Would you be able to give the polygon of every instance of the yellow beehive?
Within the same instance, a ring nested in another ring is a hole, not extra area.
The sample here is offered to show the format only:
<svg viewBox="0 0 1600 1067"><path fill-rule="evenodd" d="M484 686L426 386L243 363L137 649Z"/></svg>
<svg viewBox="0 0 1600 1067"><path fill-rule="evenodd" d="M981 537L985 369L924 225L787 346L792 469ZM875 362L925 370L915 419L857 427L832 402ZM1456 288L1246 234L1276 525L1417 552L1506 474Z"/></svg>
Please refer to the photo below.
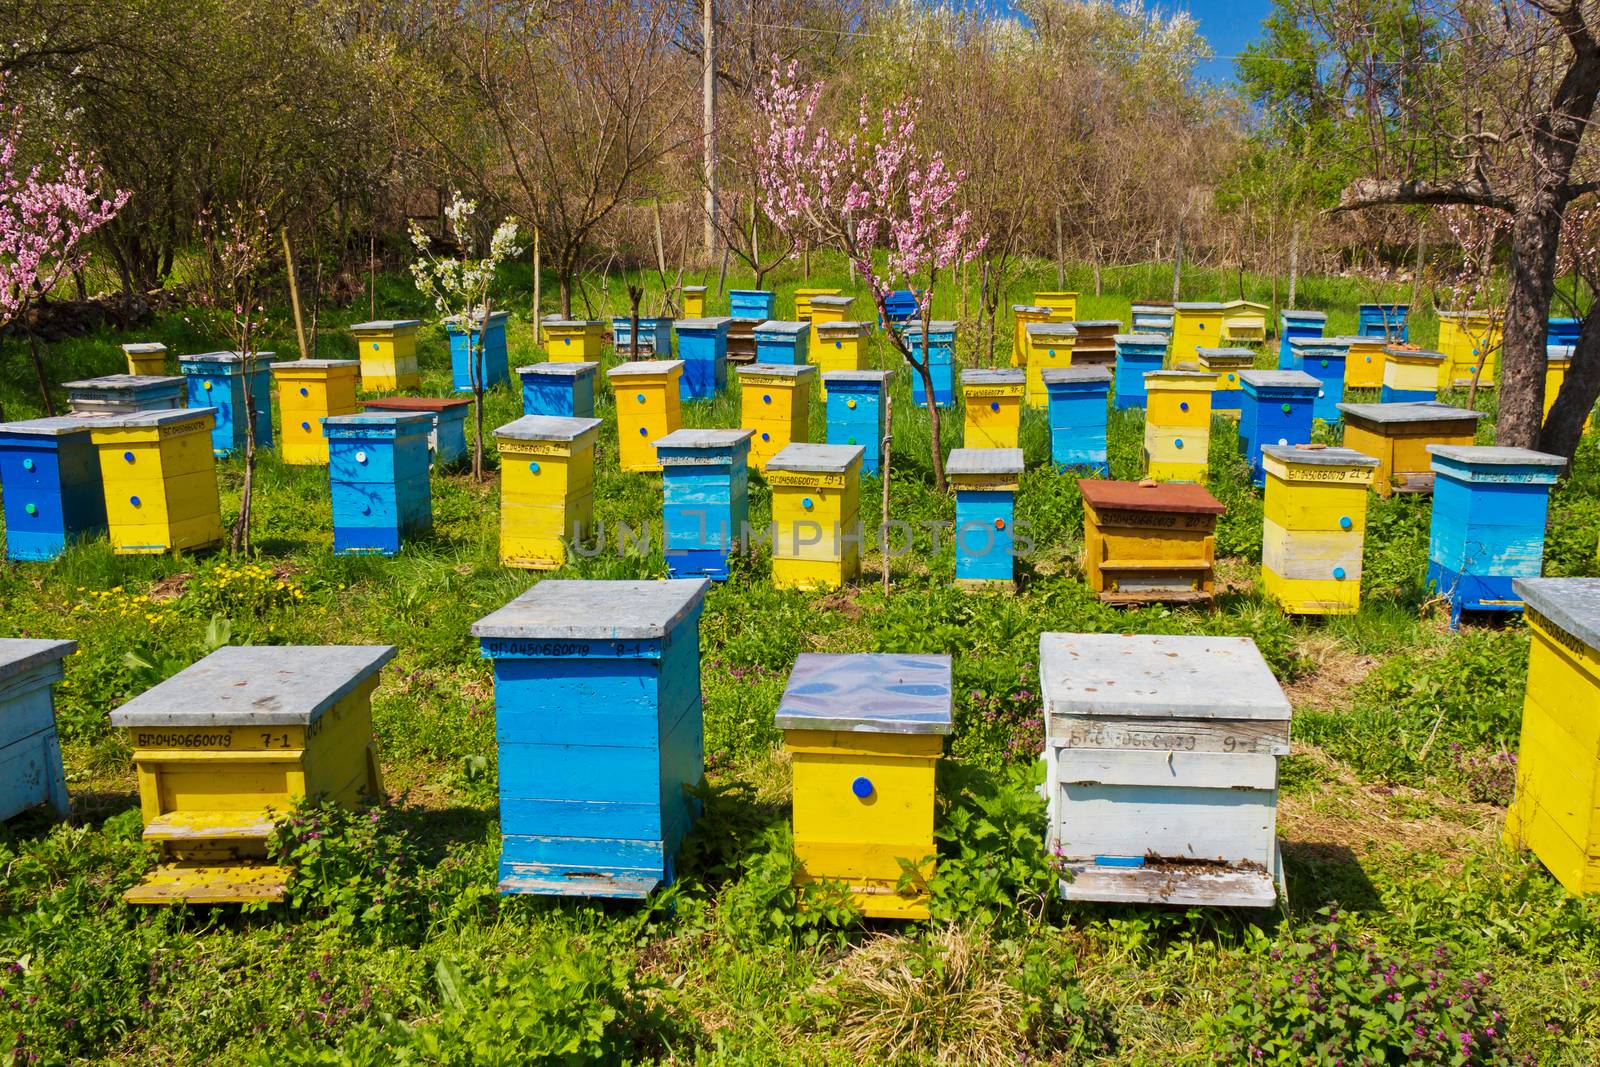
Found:
<svg viewBox="0 0 1600 1067"><path fill-rule="evenodd" d="M1184 302L1174 304L1173 330L1169 358L1173 366L1196 359L1198 349L1204 347L1217 347L1221 338L1224 320L1224 305L1216 302Z"/></svg>
<svg viewBox="0 0 1600 1067"><path fill-rule="evenodd" d="M1437 399L1440 370L1444 357L1440 353L1410 348L1390 347L1385 350L1384 374L1380 396L1381 402L1429 401Z"/></svg>
<svg viewBox="0 0 1600 1067"><path fill-rule="evenodd" d="M870 324L865 322L842 320L814 325L816 336L809 353L810 361L823 374L840 371L855 371L867 369L864 345L870 330ZM827 392L825 380L820 395L826 400Z"/></svg>
<svg viewBox="0 0 1600 1067"><path fill-rule="evenodd" d="M165 345L157 342L124 344L122 348L127 359L128 373L135 376L160 376L164 374L167 349Z"/></svg>
<svg viewBox="0 0 1600 1067"><path fill-rule="evenodd" d="M1050 309L1035 305L1013 305L1012 309L1014 317L1014 342L1009 362L1011 366L1024 366L1027 362L1029 349L1026 331L1028 325L1050 321Z"/></svg>
<svg viewBox="0 0 1600 1067"><path fill-rule="evenodd" d="M814 351L820 348L822 336L818 328L822 325L850 321L850 313L855 298L841 295L817 294L809 299L809 315L811 324L810 337L810 347Z"/></svg>
<svg viewBox="0 0 1600 1067"><path fill-rule="evenodd" d="M282 423L281 455L284 463L292 465L327 465L329 458L328 443L321 422L326 417L358 413L356 384L359 362L354 360L299 360L274 364L271 369L276 382Z"/></svg>
<svg viewBox="0 0 1600 1067"><path fill-rule="evenodd" d="M1543 417L1547 417L1560 391L1570 365L1572 350L1572 346L1548 346L1546 350L1547 365L1544 390Z"/></svg>
<svg viewBox="0 0 1600 1067"><path fill-rule="evenodd" d="M1084 570L1089 587L1102 602L1121 605L1151 603L1191 603L1208 601L1214 596L1215 526L1225 507L1201 485L1080 479L1078 483L1084 504Z"/></svg>
<svg viewBox="0 0 1600 1067"><path fill-rule="evenodd" d="M606 324L599 320L570 320L555 318L547 318L542 323L546 349L550 362L598 362L601 358L606 342Z"/></svg>
<svg viewBox="0 0 1600 1067"><path fill-rule="evenodd" d="M1515 795L1506 815L1505 840L1513 847L1528 847L1570 894L1590 894L1600 888L1600 717L1593 712L1600 699L1600 578L1518 578L1512 590L1524 600L1524 613L1531 636Z"/></svg>
<svg viewBox="0 0 1600 1067"><path fill-rule="evenodd" d="M922 919L929 917L927 881L933 873L936 764L943 752L943 736L952 732L952 673L949 655L864 654L836 655L799 654L775 718L792 758L794 847L800 866L796 882L844 881L857 907L867 918ZM917 875L902 889L902 874L909 867Z"/></svg>
<svg viewBox="0 0 1600 1067"><path fill-rule="evenodd" d="M702 285L683 286L682 293L683 317L692 319L705 317L705 311L707 287Z"/></svg>
<svg viewBox="0 0 1600 1067"><path fill-rule="evenodd" d="M1372 481L1372 489L1385 499L1397 492L1432 492L1434 477L1432 458L1426 449L1429 444L1473 445L1477 422L1484 414L1435 402L1398 402L1373 404L1339 404L1345 423L1343 442L1345 447L1376 458L1378 462Z"/></svg>
<svg viewBox="0 0 1600 1067"><path fill-rule="evenodd" d="M1048 407L1048 392L1042 376L1044 370L1071 367L1073 348L1076 338L1076 328L1064 322L1027 323L1025 330L1027 349L1025 376L1025 402L1027 406L1042 409Z"/></svg>
<svg viewBox="0 0 1600 1067"><path fill-rule="evenodd" d="M964 446L968 448L1017 448L1018 444L1025 377L1024 370L996 369L967 369L960 372L965 411Z"/></svg>
<svg viewBox="0 0 1600 1067"><path fill-rule="evenodd" d="M818 374L817 366L807 364L777 364L755 363L738 368L741 390L741 428L753 431L747 461L752 468L764 470L772 458L792 443L809 441L811 386Z"/></svg>
<svg viewBox="0 0 1600 1067"><path fill-rule="evenodd" d="M1266 337L1266 321L1269 308L1264 304L1239 299L1223 303L1224 313L1220 340L1226 345L1249 343L1264 344Z"/></svg>
<svg viewBox="0 0 1600 1067"><path fill-rule="evenodd" d="M1198 370L1177 369L1147 372L1144 377L1147 399L1144 450L1147 477L1159 481L1181 481L1204 482L1207 475L1212 392L1216 374Z"/></svg>
<svg viewBox="0 0 1600 1067"><path fill-rule="evenodd" d="M529 415L493 431L501 461L500 561L506 566L545 570L559 568L568 560L568 545L586 540L593 522L594 448L601 424L600 419Z"/></svg>
<svg viewBox="0 0 1600 1067"><path fill-rule="evenodd" d="M219 496L212 439L216 411L215 407L125 413L97 418L91 425L91 441L96 448L106 506L107 525L113 550L119 554L152 554L209 547L222 542Z"/></svg>
<svg viewBox="0 0 1600 1067"><path fill-rule="evenodd" d="M1078 318L1079 293L1075 292L1061 291L1046 291L1034 293L1033 305L1046 308L1049 312L1049 322L1072 322Z"/></svg>
<svg viewBox="0 0 1600 1067"><path fill-rule="evenodd" d="M833 590L859 578L861 537L859 514L859 486L863 447L801 443L790 445L767 462L765 477L771 491L772 523L772 580L774 587L813 590Z"/></svg>
<svg viewBox="0 0 1600 1067"><path fill-rule="evenodd" d="M290 870L269 862L266 845L277 821L287 818L297 800L319 795L346 806L382 798L382 783L372 745L370 701L382 665L395 656L394 646L226 646L111 712L111 725L125 730L133 755L144 821L143 839L159 847L163 863L124 895L133 904L211 904L282 900Z"/></svg>
<svg viewBox="0 0 1600 1067"><path fill-rule="evenodd" d="M1359 606L1368 489L1377 459L1347 448L1327 448L1317 445L1265 445L1262 450L1266 477L1263 532L1262 589L1289 613L1308 615L1353 614Z"/></svg>
<svg viewBox="0 0 1600 1067"><path fill-rule="evenodd" d="M624 471L657 471L661 469L654 442L681 427L680 402L680 385L684 364L682 360L646 360L621 364L606 372L615 392L620 469Z"/></svg>
<svg viewBox="0 0 1600 1067"><path fill-rule="evenodd" d="M1383 386L1388 341L1382 337L1350 336L1342 339L1350 343L1346 360L1345 389L1379 389Z"/></svg>
<svg viewBox="0 0 1600 1067"><path fill-rule="evenodd" d="M381 320L353 325L350 330L357 343L362 387L369 391L392 391L417 388L420 384L416 353L416 338L420 320Z"/></svg>
<svg viewBox="0 0 1600 1067"><path fill-rule="evenodd" d="M1201 348L1198 352L1198 367L1213 375L1212 409L1217 413L1237 417L1241 411L1243 392L1241 374L1254 367L1255 351L1245 348Z"/></svg>
<svg viewBox="0 0 1600 1067"><path fill-rule="evenodd" d="M797 288L794 295L795 311L795 317L793 321L810 321L812 313L811 308L811 298L817 296L842 296L842 290L835 288Z"/></svg>
<svg viewBox="0 0 1600 1067"><path fill-rule="evenodd" d="M1480 387L1493 387L1496 381L1501 341L1501 323L1498 316L1486 311L1439 312L1439 336L1438 349L1446 358L1440 373L1439 389L1470 386L1481 356L1484 361Z"/></svg>

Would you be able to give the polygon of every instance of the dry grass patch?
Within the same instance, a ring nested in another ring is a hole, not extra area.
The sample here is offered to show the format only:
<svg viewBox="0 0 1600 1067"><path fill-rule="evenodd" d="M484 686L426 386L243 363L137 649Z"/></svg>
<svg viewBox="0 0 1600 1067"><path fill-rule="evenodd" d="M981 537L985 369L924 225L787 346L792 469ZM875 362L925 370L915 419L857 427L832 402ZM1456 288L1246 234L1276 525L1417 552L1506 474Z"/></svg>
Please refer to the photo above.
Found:
<svg viewBox="0 0 1600 1067"><path fill-rule="evenodd" d="M1295 647L1296 658L1309 666L1295 681L1285 687L1285 692L1294 708L1306 706L1329 709L1348 708L1350 691L1381 663L1378 658L1353 652L1339 637L1327 634L1316 634L1298 640Z"/></svg>

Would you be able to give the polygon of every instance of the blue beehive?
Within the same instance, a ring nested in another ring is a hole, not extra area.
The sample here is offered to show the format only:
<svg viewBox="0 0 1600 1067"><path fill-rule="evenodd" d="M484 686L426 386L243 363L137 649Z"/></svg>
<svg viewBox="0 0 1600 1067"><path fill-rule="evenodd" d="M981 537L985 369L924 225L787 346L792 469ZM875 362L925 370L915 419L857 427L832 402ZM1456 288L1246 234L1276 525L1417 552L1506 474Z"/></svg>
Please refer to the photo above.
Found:
<svg viewBox="0 0 1600 1067"><path fill-rule="evenodd" d="M220 458L246 448L246 421L236 416L246 410L246 383L248 379L250 403L254 411L254 433L257 449L271 448L273 441L271 410L271 366L275 357L272 352L257 352L251 373L246 375L245 358L237 352L215 352L206 354L178 356L179 368L187 383L188 406L192 408L211 407L216 408L216 422L212 432L214 454Z"/></svg>
<svg viewBox="0 0 1600 1067"><path fill-rule="evenodd" d="M1087 468L1109 477L1107 450L1108 393L1112 377L1110 369L1102 366L1046 368L1040 373L1048 395L1048 415L1051 439L1051 459L1058 469Z"/></svg>
<svg viewBox="0 0 1600 1067"><path fill-rule="evenodd" d="M660 581L544 581L472 626L483 656L494 662L502 846L499 888L502 893L641 898L674 877L677 848L698 815L699 805L688 792L704 778L698 622L709 581L695 579Z"/></svg>
<svg viewBox="0 0 1600 1067"><path fill-rule="evenodd" d="M1130 314L1130 326L1135 334L1156 334L1169 341L1173 331L1175 312L1171 303L1145 302L1136 302L1131 305Z"/></svg>
<svg viewBox="0 0 1600 1067"><path fill-rule="evenodd" d="M595 362L546 362L516 368L521 383L524 415L544 415L589 418L594 417L594 387L599 364Z"/></svg>
<svg viewBox="0 0 1600 1067"><path fill-rule="evenodd" d="M735 319L745 320L766 321L771 319L775 310L776 292L764 290L730 290L730 316Z"/></svg>
<svg viewBox="0 0 1600 1067"><path fill-rule="evenodd" d="M945 471L956 494L955 547L955 579L958 585L984 587L1013 586L1016 549L1014 527L1014 501L1024 467L1024 458L1021 449L991 448L960 448L950 452Z"/></svg>
<svg viewBox="0 0 1600 1067"><path fill-rule="evenodd" d="M1242 388L1238 442L1240 453L1250 465L1252 485L1265 487L1265 478L1261 448L1265 445L1291 446L1311 443L1315 397L1321 386L1318 379L1302 371L1288 370L1251 370L1240 373Z"/></svg>
<svg viewBox="0 0 1600 1067"><path fill-rule="evenodd" d="M1316 378L1320 382L1313 406L1313 416L1330 424L1341 421L1342 416L1338 405L1343 402L1345 371L1349 347L1348 338L1299 337L1290 340L1290 366L1281 369L1300 370Z"/></svg>
<svg viewBox="0 0 1600 1067"><path fill-rule="evenodd" d="M808 363L810 323L806 321L767 320L756 326L754 333L756 352L756 362L789 365Z"/></svg>
<svg viewBox="0 0 1600 1067"><path fill-rule="evenodd" d="M881 466L881 443L884 436L887 391L891 372L880 370L826 371L822 376L826 397L826 443L833 445L855 445L864 448L860 471L863 475L877 474Z"/></svg>
<svg viewBox="0 0 1600 1067"><path fill-rule="evenodd" d="M429 478L429 437L434 421L428 413L371 412L357 415L330 416L323 420L323 431L328 440L335 554L397 554L403 541L432 530L431 488Z"/></svg>
<svg viewBox="0 0 1600 1067"><path fill-rule="evenodd" d="M727 383L727 342L733 319L729 317L709 317L679 320L676 325L678 337L678 356L685 364L680 383L680 400L714 399Z"/></svg>
<svg viewBox="0 0 1600 1067"><path fill-rule="evenodd" d="M1561 457L1520 448L1429 444L1434 481L1427 583L1451 601L1451 625L1456 626L1463 611L1521 611L1523 602L1513 589L1514 579L1541 577L1549 491L1565 463Z"/></svg>
<svg viewBox="0 0 1600 1067"><path fill-rule="evenodd" d="M1358 336L1384 338L1396 343L1408 341L1408 322L1409 304L1395 303L1391 304L1369 303L1358 305Z"/></svg>
<svg viewBox="0 0 1600 1067"><path fill-rule="evenodd" d="M673 318L664 316L650 317L640 316L638 320L639 334L637 349L638 357L672 359L672 338ZM619 357L626 359L633 358L632 339L632 321L630 316L615 316L612 320L613 345Z"/></svg>
<svg viewBox="0 0 1600 1067"><path fill-rule="evenodd" d="M1120 410L1145 407L1146 395L1143 376L1147 372L1162 369L1167 351L1168 334L1153 333L1119 333L1114 336L1116 348L1115 407Z"/></svg>
<svg viewBox="0 0 1600 1067"><path fill-rule="evenodd" d="M666 563L672 578L703 577L726 581L734 542L741 539L748 516L748 456L753 429L680 429L654 442L663 473L663 518Z"/></svg>
<svg viewBox="0 0 1600 1067"><path fill-rule="evenodd" d="M924 346L934 392L934 402L942 408L954 404L954 352L957 323L949 320L934 320L929 322L926 347L922 335L923 325L919 322L905 324L901 332L908 346L920 362L924 357ZM920 374L913 369L911 373L913 402L920 406L927 406L927 399Z"/></svg>
<svg viewBox="0 0 1600 1067"><path fill-rule="evenodd" d="M0 424L0 488L3 492L7 555L12 560L43 560L56 558L71 541L104 535L108 527L98 454L89 437L96 418L60 416Z"/></svg>
<svg viewBox="0 0 1600 1067"><path fill-rule="evenodd" d="M62 388L66 390L71 411L82 414L115 414L178 409L184 407L184 380L182 376L160 376L117 374L63 383Z"/></svg>
<svg viewBox="0 0 1600 1067"><path fill-rule="evenodd" d="M891 327L898 326L909 321L916 316L919 310L919 297L913 290L898 290L889 293L884 299L883 306L888 319L888 323L882 322L883 316L880 315L880 327Z"/></svg>
<svg viewBox="0 0 1600 1067"><path fill-rule="evenodd" d="M1576 346L1579 339L1581 324L1579 319L1567 317L1559 318L1553 317L1548 319L1546 345L1551 346Z"/></svg>
<svg viewBox="0 0 1600 1067"><path fill-rule="evenodd" d="M486 390L509 380L509 365L506 336L507 311L491 312L486 324L480 311L472 316L472 341L479 349L477 367L482 384ZM449 339L454 391L473 393L473 366L468 359L468 334L459 319L449 319L444 323Z"/></svg>
<svg viewBox="0 0 1600 1067"><path fill-rule="evenodd" d="M1326 313L1318 311L1296 310L1281 310L1280 315L1279 369L1295 369L1291 353L1291 341L1296 338L1319 338L1323 335L1326 324Z"/></svg>
<svg viewBox="0 0 1600 1067"><path fill-rule="evenodd" d="M47 805L63 818L69 814L69 802L57 732L52 687L65 676L61 662L78 648L74 640L0 639L0 821L40 805Z"/></svg>

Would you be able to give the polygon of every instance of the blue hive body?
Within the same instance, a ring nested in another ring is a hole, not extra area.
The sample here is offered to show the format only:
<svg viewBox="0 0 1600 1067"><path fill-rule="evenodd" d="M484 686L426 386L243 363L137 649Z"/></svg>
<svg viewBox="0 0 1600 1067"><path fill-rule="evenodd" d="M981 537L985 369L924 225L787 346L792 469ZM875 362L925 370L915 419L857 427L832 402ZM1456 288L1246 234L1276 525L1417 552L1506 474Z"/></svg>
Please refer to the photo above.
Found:
<svg viewBox="0 0 1600 1067"><path fill-rule="evenodd" d="M95 419L80 417L52 417L0 424L0 490L3 494L8 559L19 560L44 560L56 558L72 541L105 535L107 523L100 464L89 434Z"/></svg>
<svg viewBox="0 0 1600 1067"><path fill-rule="evenodd" d="M1043 369L1040 373L1048 395L1048 415L1051 438L1051 459L1058 469L1086 468L1109 478L1107 451L1108 393L1111 381L1110 368L1090 366Z"/></svg>
<svg viewBox="0 0 1600 1067"><path fill-rule="evenodd" d="M672 359L672 330L674 320L670 317L649 317L641 316L638 321L639 326L638 357ZM630 316L615 316L612 321L613 346L619 357L627 359L632 357L632 321Z"/></svg>
<svg viewBox="0 0 1600 1067"><path fill-rule="evenodd" d="M663 472L663 515L666 560L671 577L727 580L734 541L740 539L748 516L748 452L753 430L680 429L654 442Z"/></svg>
<svg viewBox="0 0 1600 1067"><path fill-rule="evenodd" d="M935 403L941 407L954 405L954 351L957 323L946 320L933 320L928 325L927 343L924 347L921 322L911 323L903 327L902 334L913 354L920 360L924 359L923 348L927 349L926 357L933 385ZM913 369L911 373L913 402L920 406L927 406L927 399L920 373Z"/></svg>
<svg viewBox="0 0 1600 1067"><path fill-rule="evenodd" d="M730 314L733 319L764 321L771 320L775 309L775 292L763 290L729 290Z"/></svg>
<svg viewBox="0 0 1600 1067"><path fill-rule="evenodd" d="M1116 349L1116 362L1114 406L1119 410L1143 409L1147 402L1143 376L1146 372L1163 369L1169 336L1157 333L1114 334Z"/></svg>
<svg viewBox="0 0 1600 1067"><path fill-rule="evenodd" d="M1317 378L1300 371L1268 370L1251 370L1240 373L1242 392L1238 441L1240 452L1250 465L1252 485L1265 487L1265 476L1261 449L1264 444L1289 446L1311 443L1315 397L1322 385Z"/></svg>
<svg viewBox="0 0 1600 1067"><path fill-rule="evenodd" d="M1519 448L1446 445L1428 445L1435 474L1427 583L1451 600L1451 626L1457 625L1462 611L1521 611L1524 603L1513 591L1513 580L1541 576L1550 486L1556 481L1565 462L1560 457Z"/></svg>
<svg viewBox="0 0 1600 1067"><path fill-rule="evenodd" d="M482 322L481 314L475 315L471 339L481 347L477 363L485 390L509 380L509 365L506 336L507 311L492 312L486 325L480 328L477 324ZM454 391L468 393L473 392L472 367L467 354L468 336L461 322L447 319L445 326L449 339Z"/></svg>
<svg viewBox="0 0 1600 1067"><path fill-rule="evenodd" d="M594 418L594 387L599 364L595 362L546 362L516 368L522 386L523 414Z"/></svg>
<svg viewBox="0 0 1600 1067"><path fill-rule="evenodd" d="M428 413L370 412L358 415L336 416L323 419L324 433L328 439L335 554L396 554L404 540L432 530L432 517L428 438L434 422Z"/></svg>
<svg viewBox="0 0 1600 1067"><path fill-rule="evenodd" d="M1549 318L1547 328L1546 346L1577 346L1581 324L1577 318Z"/></svg>
<svg viewBox="0 0 1600 1067"><path fill-rule="evenodd" d="M862 475L876 475L881 469L881 444L885 429L884 423L888 382L892 372L876 370L826 371L822 376L826 394L826 443L833 445L857 445L864 449L861 467Z"/></svg>
<svg viewBox="0 0 1600 1067"><path fill-rule="evenodd" d="M1131 319L1130 326L1134 334L1157 334L1169 342L1173 331L1174 317L1174 309L1171 303L1135 302L1131 306ZM1142 378L1139 383L1142 389Z"/></svg>
<svg viewBox="0 0 1600 1067"><path fill-rule="evenodd" d="M179 368L186 380L189 408L212 407L216 409L216 421L212 434L214 455L221 457L244 451L246 444L246 422L238 416L245 411L245 384L248 376L250 400L255 412L254 431L257 449L271 448L273 441L271 410L271 367L275 356L270 352L257 352L252 373L245 375L245 358L235 352L216 352L207 354L178 356Z"/></svg>
<svg viewBox="0 0 1600 1067"><path fill-rule="evenodd" d="M1409 339L1408 326L1409 304L1385 304L1358 304L1358 324L1357 335L1363 337L1387 338L1393 342L1404 342Z"/></svg>
<svg viewBox="0 0 1600 1067"><path fill-rule="evenodd" d="M755 327L756 362L784 365L799 365L808 363L810 325L809 321L766 320Z"/></svg>
<svg viewBox="0 0 1600 1067"><path fill-rule="evenodd" d="M502 846L499 891L568 896L641 898L674 876L678 846L698 815L698 804L688 792L704 779L698 623L708 582L699 579L664 581L544 581L472 627L483 655L494 663Z"/></svg>
<svg viewBox="0 0 1600 1067"><path fill-rule="evenodd" d="M76 641L0 638L0 821L40 805L47 805L60 817L69 815L69 804L56 725L52 686L64 677L62 661L77 649Z"/></svg>
<svg viewBox="0 0 1600 1067"><path fill-rule="evenodd" d="M1025 462L1021 449L952 449L946 471L956 495L956 514L954 540L956 558L955 575L956 582L987 585L1013 583L1015 574L1014 500Z"/></svg>
<svg viewBox="0 0 1600 1067"><path fill-rule="evenodd" d="M1284 310L1280 312L1279 351L1278 369L1300 369L1294 366L1291 350L1291 340L1298 338L1319 338L1323 336L1326 323L1326 313L1318 311Z"/></svg>
<svg viewBox="0 0 1600 1067"><path fill-rule="evenodd" d="M879 327L896 327L912 320L919 312L919 299L917 294L910 290L898 290L890 293L884 298L884 309L887 314L888 322L882 322L883 316L879 316Z"/></svg>
<svg viewBox="0 0 1600 1067"><path fill-rule="evenodd" d="M1342 421L1342 414L1338 406L1344 399L1345 371L1349 348L1349 338L1302 337L1292 339L1289 343L1291 365L1280 369L1299 370L1311 375L1320 382L1313 406L1313 417L1332 424Z"/></svg>
<svg viewBox="0 0 1600 1067"><path fill-rule="evenodd" d="M733 320L730 316L679 320L676 325L678 337L678 357L685 362L680 382L680 400L712 400L725 387L727 380L727 346L729 333Z"/></svg>

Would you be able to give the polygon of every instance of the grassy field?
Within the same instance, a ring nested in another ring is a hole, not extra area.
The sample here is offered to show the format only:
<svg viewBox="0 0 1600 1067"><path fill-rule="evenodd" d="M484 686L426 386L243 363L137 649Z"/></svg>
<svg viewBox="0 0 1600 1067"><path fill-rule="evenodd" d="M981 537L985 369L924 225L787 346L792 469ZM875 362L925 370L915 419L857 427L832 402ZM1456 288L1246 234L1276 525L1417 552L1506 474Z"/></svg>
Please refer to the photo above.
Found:
<svg viewBox="0 0 1600 1067"><path fill-rule="evenodd" d="M1214 490L1229 507L1218 532L1222 594L1215 610L1110 610L1089 596L1080 575L1082 509L1074 478L1050 471L1044 417L1029 411L1022 436L1030 467L1017 503L1039 546L1015 597L956 592L949 546L896 560L889 598L872 581L829 597L774 591L761 558L712 591L701 626L707 766L706 813L682 860L680 881L644 907L499 896L493 686L468 627L538 579L497 564L497 485L434 474L435 536L392 559L333 557L326 472L261 459L256 557L115 557L104 543L79 546L51 564L0 567L0 634L77 638L57 701L75 817L63 826L25 815L0 829L0 1063L296 1064L747 1063L1449 1063L1600 1062L1600 906L1569 898L1532 858L1503 851L1497 839L1513 778L1528 641L1519 621L1447 631L1445 609L1424 590L1430 504L1413 497L1371 502L1360 614L1327 621L1289 619L1255 592L1262 514L1225 419L1213 435ZM1053 630L1248 635L1256 640L1294 702L1295 753L1283 761L1279 821L1290 899L1283 913L1061 906L1052 895L1033 769L1042 738L1036 664L1039 633ZM392 643L400 648L374 699L376 742L394 804L371 816L310 808L280 842L298 869L291 903L264 910L131 910L119 896L148 867L127 744L108 728L108 711L222 643ZM942 651L955 657L957 730L942 768L937 921L904 927L863 924L825 898L796 896L786 828L789 773L771 717L796 653L803 651ZM562 577L663 578L658 479L618 472L611 394L602 387L595 518L654 528L650 552L575 561ZM1591 441L1552 501L1546 574L1593 574L1600 523L1600 466ZM953 500L932 492L926 422L897 381L892 515L911 524L953 517ZM99 335L50 347L52 381L121 370L120 340L162 340L179 353L219 347L174 314L129 338ZM1108 296L1083 299L1084 317L1127 317L1129 298L1170 295L1170 273L1137 268L1107 274ZM1329 311L1329 333L1353 331L1356 303L1380 294L1352 280L1305 279L1299 304ZM11 419L38 414L20 344L0 344L0 401ZM1117 414L1110 429L1113 475L1138 476L1141 419ZM424 395L449 389L443 331L423 331ZM404 282L383 280L379 314L430 316ZM690 426L737 425L737 398L684 406ZM512 302L512 363L534 361L526 296ZM1236 278L1189 271L1185 297L1235 296ZM354 353L337 326L366 317L352 307L325 328L322 357ZM225 520L236 510L242 468L229 460L220 469ZM505 390L489 397L486 426L516 418L521 402ZM751 523L767 522L771 498L753 477ZM864 525L879 524L876 481L861 495ZM1041 267L1007 304L1056 281ZM1432 314L1418 313L1412 339L1432 340ZM942 291L936 314L959 310Z"/></svg>

